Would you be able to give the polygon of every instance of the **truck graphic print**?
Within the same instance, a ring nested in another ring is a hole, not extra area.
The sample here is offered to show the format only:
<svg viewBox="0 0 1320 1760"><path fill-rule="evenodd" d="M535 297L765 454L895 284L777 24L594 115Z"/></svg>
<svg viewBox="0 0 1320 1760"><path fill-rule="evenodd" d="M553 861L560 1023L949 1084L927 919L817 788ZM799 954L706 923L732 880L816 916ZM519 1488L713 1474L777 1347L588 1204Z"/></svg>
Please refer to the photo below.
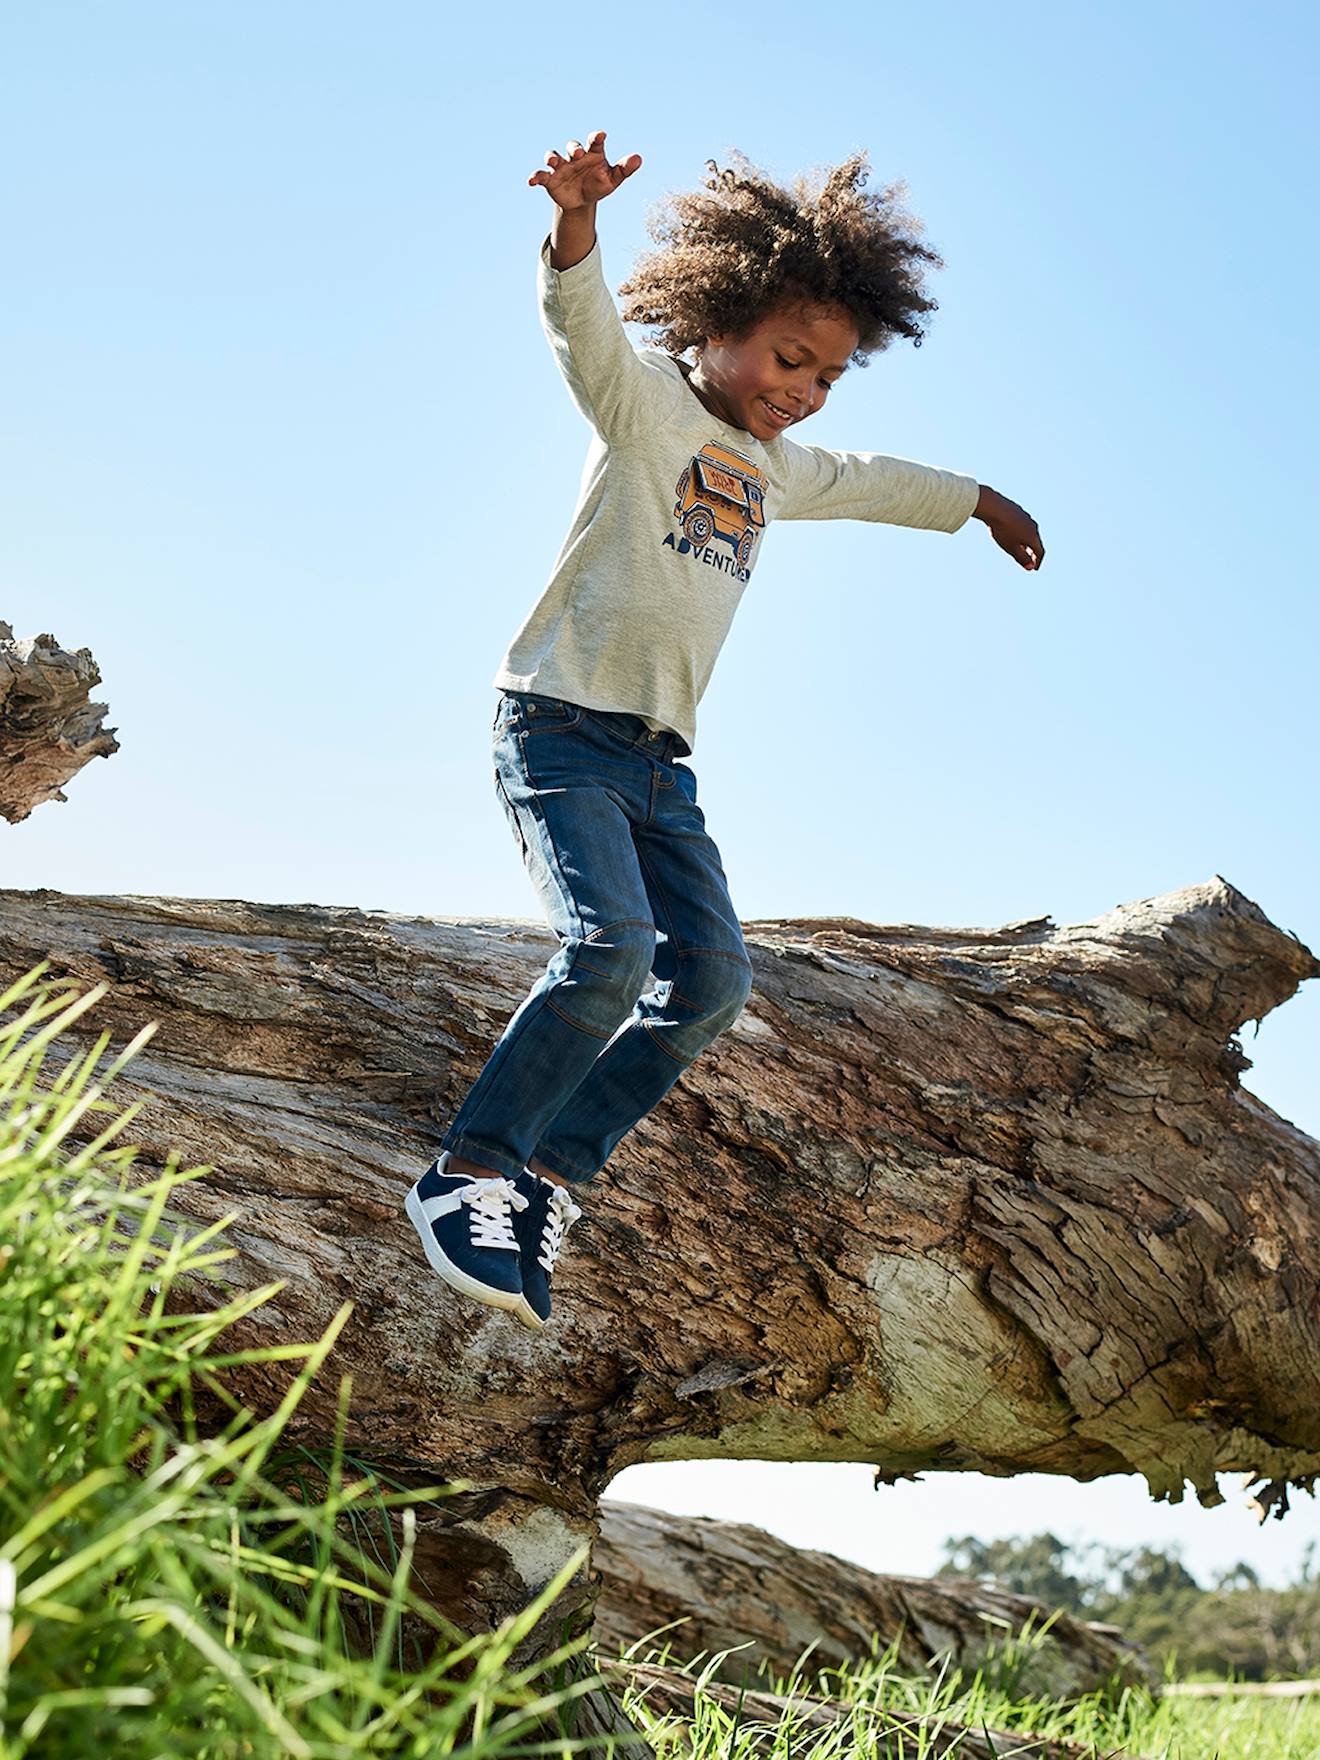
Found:
<svg viewBox="0 0 1320 1760"><path fill-rule="evenodd" d="M707 441L679 477L674 513L691 545L698 548L717 538L729 544L740 568L747 568L758 533L764 528L763 500L766 478L751 459L721 442Z"/></svg>

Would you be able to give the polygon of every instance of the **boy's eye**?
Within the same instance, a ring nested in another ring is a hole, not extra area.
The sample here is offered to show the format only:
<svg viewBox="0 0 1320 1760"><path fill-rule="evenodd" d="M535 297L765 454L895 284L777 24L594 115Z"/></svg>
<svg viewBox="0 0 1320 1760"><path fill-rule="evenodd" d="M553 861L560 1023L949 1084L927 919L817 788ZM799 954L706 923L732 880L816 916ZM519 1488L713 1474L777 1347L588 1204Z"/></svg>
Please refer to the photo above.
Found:
<svg viewBox="0 0 1320 1760"><path fill-rule="evenodd" d="M786 359L776 351L776 359L782 366L789 369L793 369L804 363L794 363ZM830 389L834 382L823 378L819 382L826 390Z"/></svg>

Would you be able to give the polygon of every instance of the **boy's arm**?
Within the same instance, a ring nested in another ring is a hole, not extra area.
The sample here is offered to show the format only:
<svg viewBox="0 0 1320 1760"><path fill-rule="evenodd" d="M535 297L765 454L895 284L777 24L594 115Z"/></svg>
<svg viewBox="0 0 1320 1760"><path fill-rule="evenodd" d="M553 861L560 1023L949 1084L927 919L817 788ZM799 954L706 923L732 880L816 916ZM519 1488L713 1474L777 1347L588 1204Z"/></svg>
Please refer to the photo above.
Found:
<svg viewBox="0 0 1320 1760"><path fill-rule="evenodd" d="M597 242L596 225L596 202L578 208L567 210L557 206L553 217L550 238L550 264L556 271L562 271L573 267L586 258Z"/></svg>
<svg viewBox="0 0 1320 1760"><path fill-rule="evenodd" d="M972 516L984 521L998 545L1028 570L1039 569L1045 553L1036 522L1022 507L988 486L962 474L887 455L839 451L804 445L785 438L784 446L789 465L788 490L776 518L858 518L954 533Z"/></svg>
<svg viewBox="0 0 1320 1760"><path fill-rule="evenodd" d="M881 454L830 450L785 439L783 443L788 466L788 484L784 500L774 517L781 519L852 518L955 532L976 512L982 485L969 476L906 459Z"/></svg>
<svg viewBox="0 0 1320 1760"><path fill-rule="evenodd" d="M542 243L538 275L538 290L542 324L561 373L578 408L593 428L607 440L622 440L651 431L673 414L684 390L675 379L640 357L629 339L603 275L599 241L594 239L585 255L566 269L555 268L555 235L553 231Z"/></svg>
<svg viewBox="0 0 1320 1760"><path fill-rule="evenodd" d="M631 172L623 166L610 168L603 152L604 131L595 133L587 150L570 141L577 150L568 160L553 152L546 157L559 162L550 171L538 173L529 182L543 181L556 203L552 229L541 246L538 286L542 322L563 377L579 409L596 431L610 441L643 434L670 417L684 393L680 384L658 366L644 361L632 346L604 278L596 222L597 198L590 193L608 182L611 188Z"/></svg>

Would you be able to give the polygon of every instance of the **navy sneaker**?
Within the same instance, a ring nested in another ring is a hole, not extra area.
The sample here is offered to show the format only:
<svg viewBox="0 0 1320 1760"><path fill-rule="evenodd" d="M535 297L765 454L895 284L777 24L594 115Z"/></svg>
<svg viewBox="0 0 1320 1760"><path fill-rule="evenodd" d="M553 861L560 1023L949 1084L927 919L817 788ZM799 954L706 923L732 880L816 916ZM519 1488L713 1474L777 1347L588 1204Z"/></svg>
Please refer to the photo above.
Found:
<svg viewBox="0 0 1320 1760"><path fill-rule="evenodd" d="M521 1250L522 1293L516 1312L519 1319L533 1329L544 1325L551 1311L550 1277L567 1231L583 1212L563 1186L525 1167L514 1182L518 1194L525 1199L525 1208L513 1224Z"/></svg>
<svg viewBox="0 0 1320 1760"><path fill-rule="evenodd" d="M446 1149L408 1192L404 1207L420 1238L431 1266L446 1283L485 1304L520 1312L522 1297L519 1242L515 1236L509 1211L526 1209L530 1200L507 1178L445 1173L450 1154Z"/></svg>

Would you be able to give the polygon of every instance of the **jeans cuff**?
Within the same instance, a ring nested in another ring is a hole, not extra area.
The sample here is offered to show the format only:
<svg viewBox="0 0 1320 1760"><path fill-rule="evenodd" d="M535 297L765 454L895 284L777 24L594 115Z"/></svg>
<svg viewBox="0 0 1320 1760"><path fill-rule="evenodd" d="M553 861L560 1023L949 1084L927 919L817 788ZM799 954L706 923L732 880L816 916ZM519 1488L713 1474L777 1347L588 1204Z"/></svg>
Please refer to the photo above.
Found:
<svg viewBox="0 0 1320 1760"><path fill-rule="evenodd" d="M443 1141L441 1147L452 1155L475 1162L482 1167L501 1173L513 1180L523 1171L523 1166L508 1155L474 1137L461 1135L451 1141Z"/></svg>
<svg viewBox="0 0 1320 1760"><path fill-rule="evenodd" d="M595 1177L593 1173L583 1173L576 1169L562 1166L553 1153L544 1153L538 1149L529 1158L529 1165L532 1158L538 1161L571 1184L585 1186Z"/></svg>

